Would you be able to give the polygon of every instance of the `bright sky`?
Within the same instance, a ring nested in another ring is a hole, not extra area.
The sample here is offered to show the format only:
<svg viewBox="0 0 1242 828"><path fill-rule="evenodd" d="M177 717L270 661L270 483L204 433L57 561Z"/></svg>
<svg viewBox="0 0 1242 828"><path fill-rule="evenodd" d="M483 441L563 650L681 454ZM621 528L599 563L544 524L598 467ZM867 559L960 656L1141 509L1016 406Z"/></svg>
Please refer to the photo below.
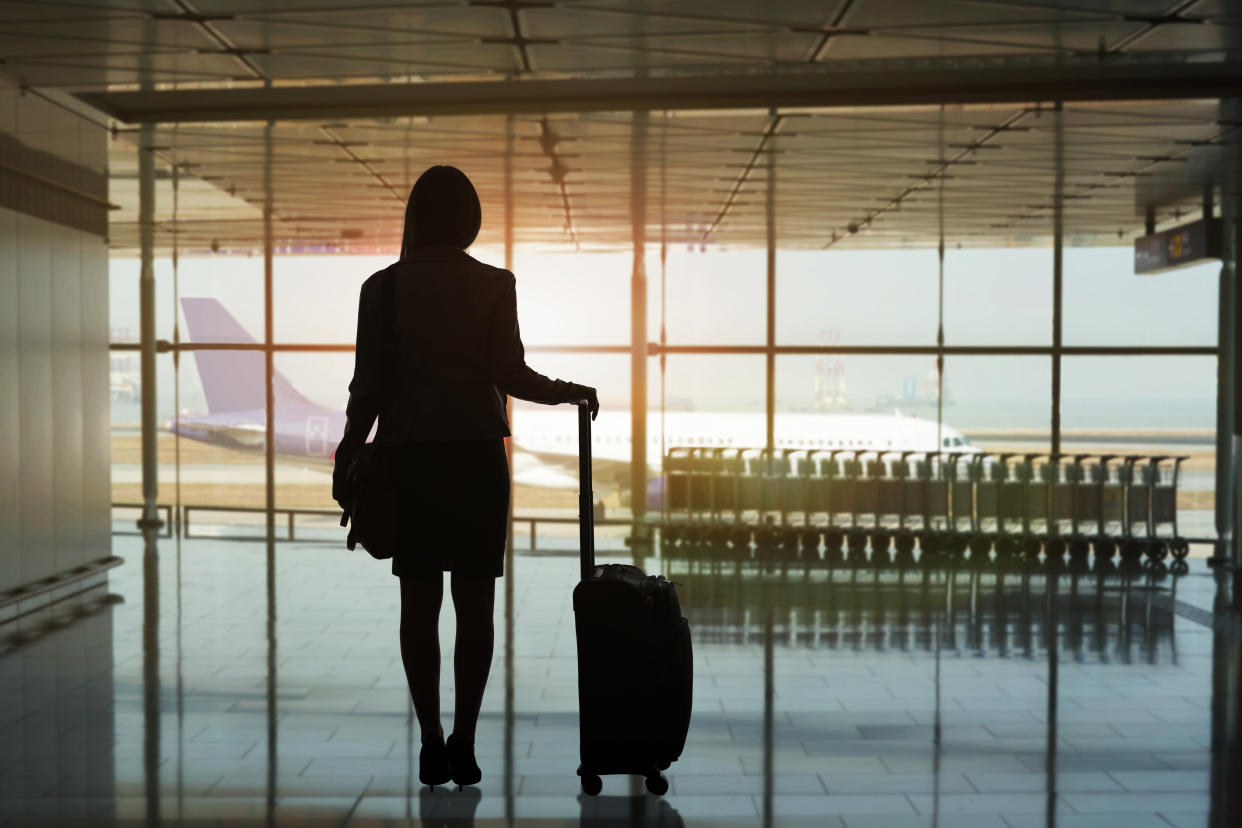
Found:
<svg viewBox="0 0 1242 828"><path fill-rule="evenodd" d="M937 264L934 250L791 252L777 254L777 344L935 344L937 322ZM1065 344L1215 345L1218 265L1210 264L1157 276L1134 276L1130 247L1065 249ZM1067 358L1064 371L1065 425L1157 425L1211 427L1216 367L1212 358ZM948 344L1049 344L1051 337L1051 253L1050 249L949 250L945 264L945 336ZM629 339L630 254L544 254L519 252L515 263L523 337L527 344L627 344ZM763 344L765 257L762 250L691 250L669 250L666 278L668 342L676 344ZM391 259L359 256L288 256L275 261L276 339L291 342L352 342L359 284ZM1049 362L1046 358L966 357L947 360L945 386L954 405L946 409L945 420L959 426L1037 424L1047 418ZM762 356L681 356L668 358L667 393L702 410L760 410L764 402ZM257 339L263 331L262 257L182 258L178 273L181 295L217 297ZM921 381L934 362L929 357L852 357L845 360L847 391L856 407L872 405L880 395L899 397L903 382ZM527 362L544 373L597 385L606 404L624 405L628 399L628 355L577 356L532 353ZM279 354L276 367L309 396L330 405L343 405L353 355ZM137 259L111 261L111 324L135 337L138 330ZM778 358L777 397L782 409L811 406L816 357ZM156 267L159 337L172 338L172 263L160 259ZM650 340L659 340L661 266L655 252L648 259ZM198 386L192 370L183 373L183 407L195 407ZM171 371L161 371L161 409L171 412ZM485 263L502 264L501 251L485 248L470 251ZM653 359L648 394L658 402L659 372Z"/></svg>

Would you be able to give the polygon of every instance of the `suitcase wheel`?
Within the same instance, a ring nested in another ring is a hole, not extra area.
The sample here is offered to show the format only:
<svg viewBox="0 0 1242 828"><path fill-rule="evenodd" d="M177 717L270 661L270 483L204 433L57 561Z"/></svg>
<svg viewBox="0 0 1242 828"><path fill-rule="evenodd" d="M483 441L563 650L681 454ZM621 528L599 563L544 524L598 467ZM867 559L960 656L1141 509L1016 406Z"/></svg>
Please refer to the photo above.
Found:
<svg viewBox="0 0 1242 828"><path fill-rule="evenodd" d="M599 775L589 774L581 776L581 786L584 793L590 796L596 796L602 791L602 781ZM650 779L647 784L650 788ZM665 786L667 789L667 782Z"/></svg>
<svg viewBox="0 0 1242 828"><path fill-rule="evenodd" d="M664 795L668 790L669 784L666 778L661 775L658 774L646 777L646 788L652 794L658 796ZM585 789L585 777L584 779L584 791Z"/></svg>

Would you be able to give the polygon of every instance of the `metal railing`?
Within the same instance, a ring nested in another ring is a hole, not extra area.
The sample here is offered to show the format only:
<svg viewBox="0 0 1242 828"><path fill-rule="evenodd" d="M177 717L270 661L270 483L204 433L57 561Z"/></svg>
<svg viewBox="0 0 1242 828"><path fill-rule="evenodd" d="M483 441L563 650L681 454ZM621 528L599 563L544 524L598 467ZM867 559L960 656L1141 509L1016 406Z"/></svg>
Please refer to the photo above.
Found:
<svg viewBox="0 0 1242 828"><path fill-rule="evenodd" d="M19 586L0 593L0 611L4 611L13 606L46 595L51 592L67 588L122 564L125 560L113 554ZM8 624L57 604L73 599L101 585L91 584L81 589L59 596L24 611L11 614L0 612L0 625Z"/></svg>
<svg viewBox="0 0 1242 828"><path fill-rule="evenodd" d="M172 538L174 525L174 504L157 504L156 509L165 514L164 527L159 537ZM118 508L135 509L141 512L145 504L130 502L113 502L110 506L114 509ZM141 531L136 530L114 530L111 534L125 536L142 535Z"/></svg>
<svg viewBox="0 0 1242 828"><path fill-rule="evenodd" d="M206 538L235 541L261 541L266 539L265 534L192 534L192 527L196 524L191 519L191 513L266 514L268 509L261 507L197 504L160 504L156 507L168 517L161 537L171 538L175 527L179 527L180 536L184 539ZM341 513L339 509L278 507L273 510L285 528L284 535L275 539L281 542L297 541L301 542L344 543L344 531L337 537L298 537L296 519L299 515L339 519ZM537 532L540 524L564 525L577 525L579 518L516 514L513 522L529 524L530 549L536 548ZM596 526L630 526L633 521L626 519L596 517ZM142 504L128 503L111 503L114 508L142 508ZM114 531L113 535L135 535L141 533L134 531Z"/></svg>

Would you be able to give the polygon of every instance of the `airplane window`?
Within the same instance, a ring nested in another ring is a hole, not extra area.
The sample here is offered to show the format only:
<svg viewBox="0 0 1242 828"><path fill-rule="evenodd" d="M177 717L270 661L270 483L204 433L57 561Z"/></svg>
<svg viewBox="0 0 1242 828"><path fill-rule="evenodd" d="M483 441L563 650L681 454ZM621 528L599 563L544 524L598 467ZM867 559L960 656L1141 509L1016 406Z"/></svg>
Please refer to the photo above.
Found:
<svg viewBox="0 0 1242 828"><path fill-rule="evenodd" d="M953 440L953 446L960 446L964 445L964 441L960 438L955 437Z"/></svg>
<svg viewBox="0 0 1242 828"><path fill-rule="evenodd" d="M952 442L951 438L943 438L943 447L952 447Z"/></svg>

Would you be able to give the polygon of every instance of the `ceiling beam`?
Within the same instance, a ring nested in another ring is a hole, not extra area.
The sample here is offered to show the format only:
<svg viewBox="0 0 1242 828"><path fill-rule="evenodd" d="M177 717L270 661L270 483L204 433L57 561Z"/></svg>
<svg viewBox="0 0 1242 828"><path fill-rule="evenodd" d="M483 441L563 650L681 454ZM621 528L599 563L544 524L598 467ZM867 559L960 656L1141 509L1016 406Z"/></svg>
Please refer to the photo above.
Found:
<svg viewBox="0 0 1242 828"><path fill-rule="evenodd" d="M807 71L755 74L552 80L321 85L290 87L80 93L78 98L121 122L133 124L311 120L405 116L434 116L652 110L768 109L774 107L855 107L968 103L1031 103L1043 101L1111 101L1242 97L1242 62L1186 63L1104 62L1045 66L987 66L956 70L932 69L876 71Z"/></svg>

